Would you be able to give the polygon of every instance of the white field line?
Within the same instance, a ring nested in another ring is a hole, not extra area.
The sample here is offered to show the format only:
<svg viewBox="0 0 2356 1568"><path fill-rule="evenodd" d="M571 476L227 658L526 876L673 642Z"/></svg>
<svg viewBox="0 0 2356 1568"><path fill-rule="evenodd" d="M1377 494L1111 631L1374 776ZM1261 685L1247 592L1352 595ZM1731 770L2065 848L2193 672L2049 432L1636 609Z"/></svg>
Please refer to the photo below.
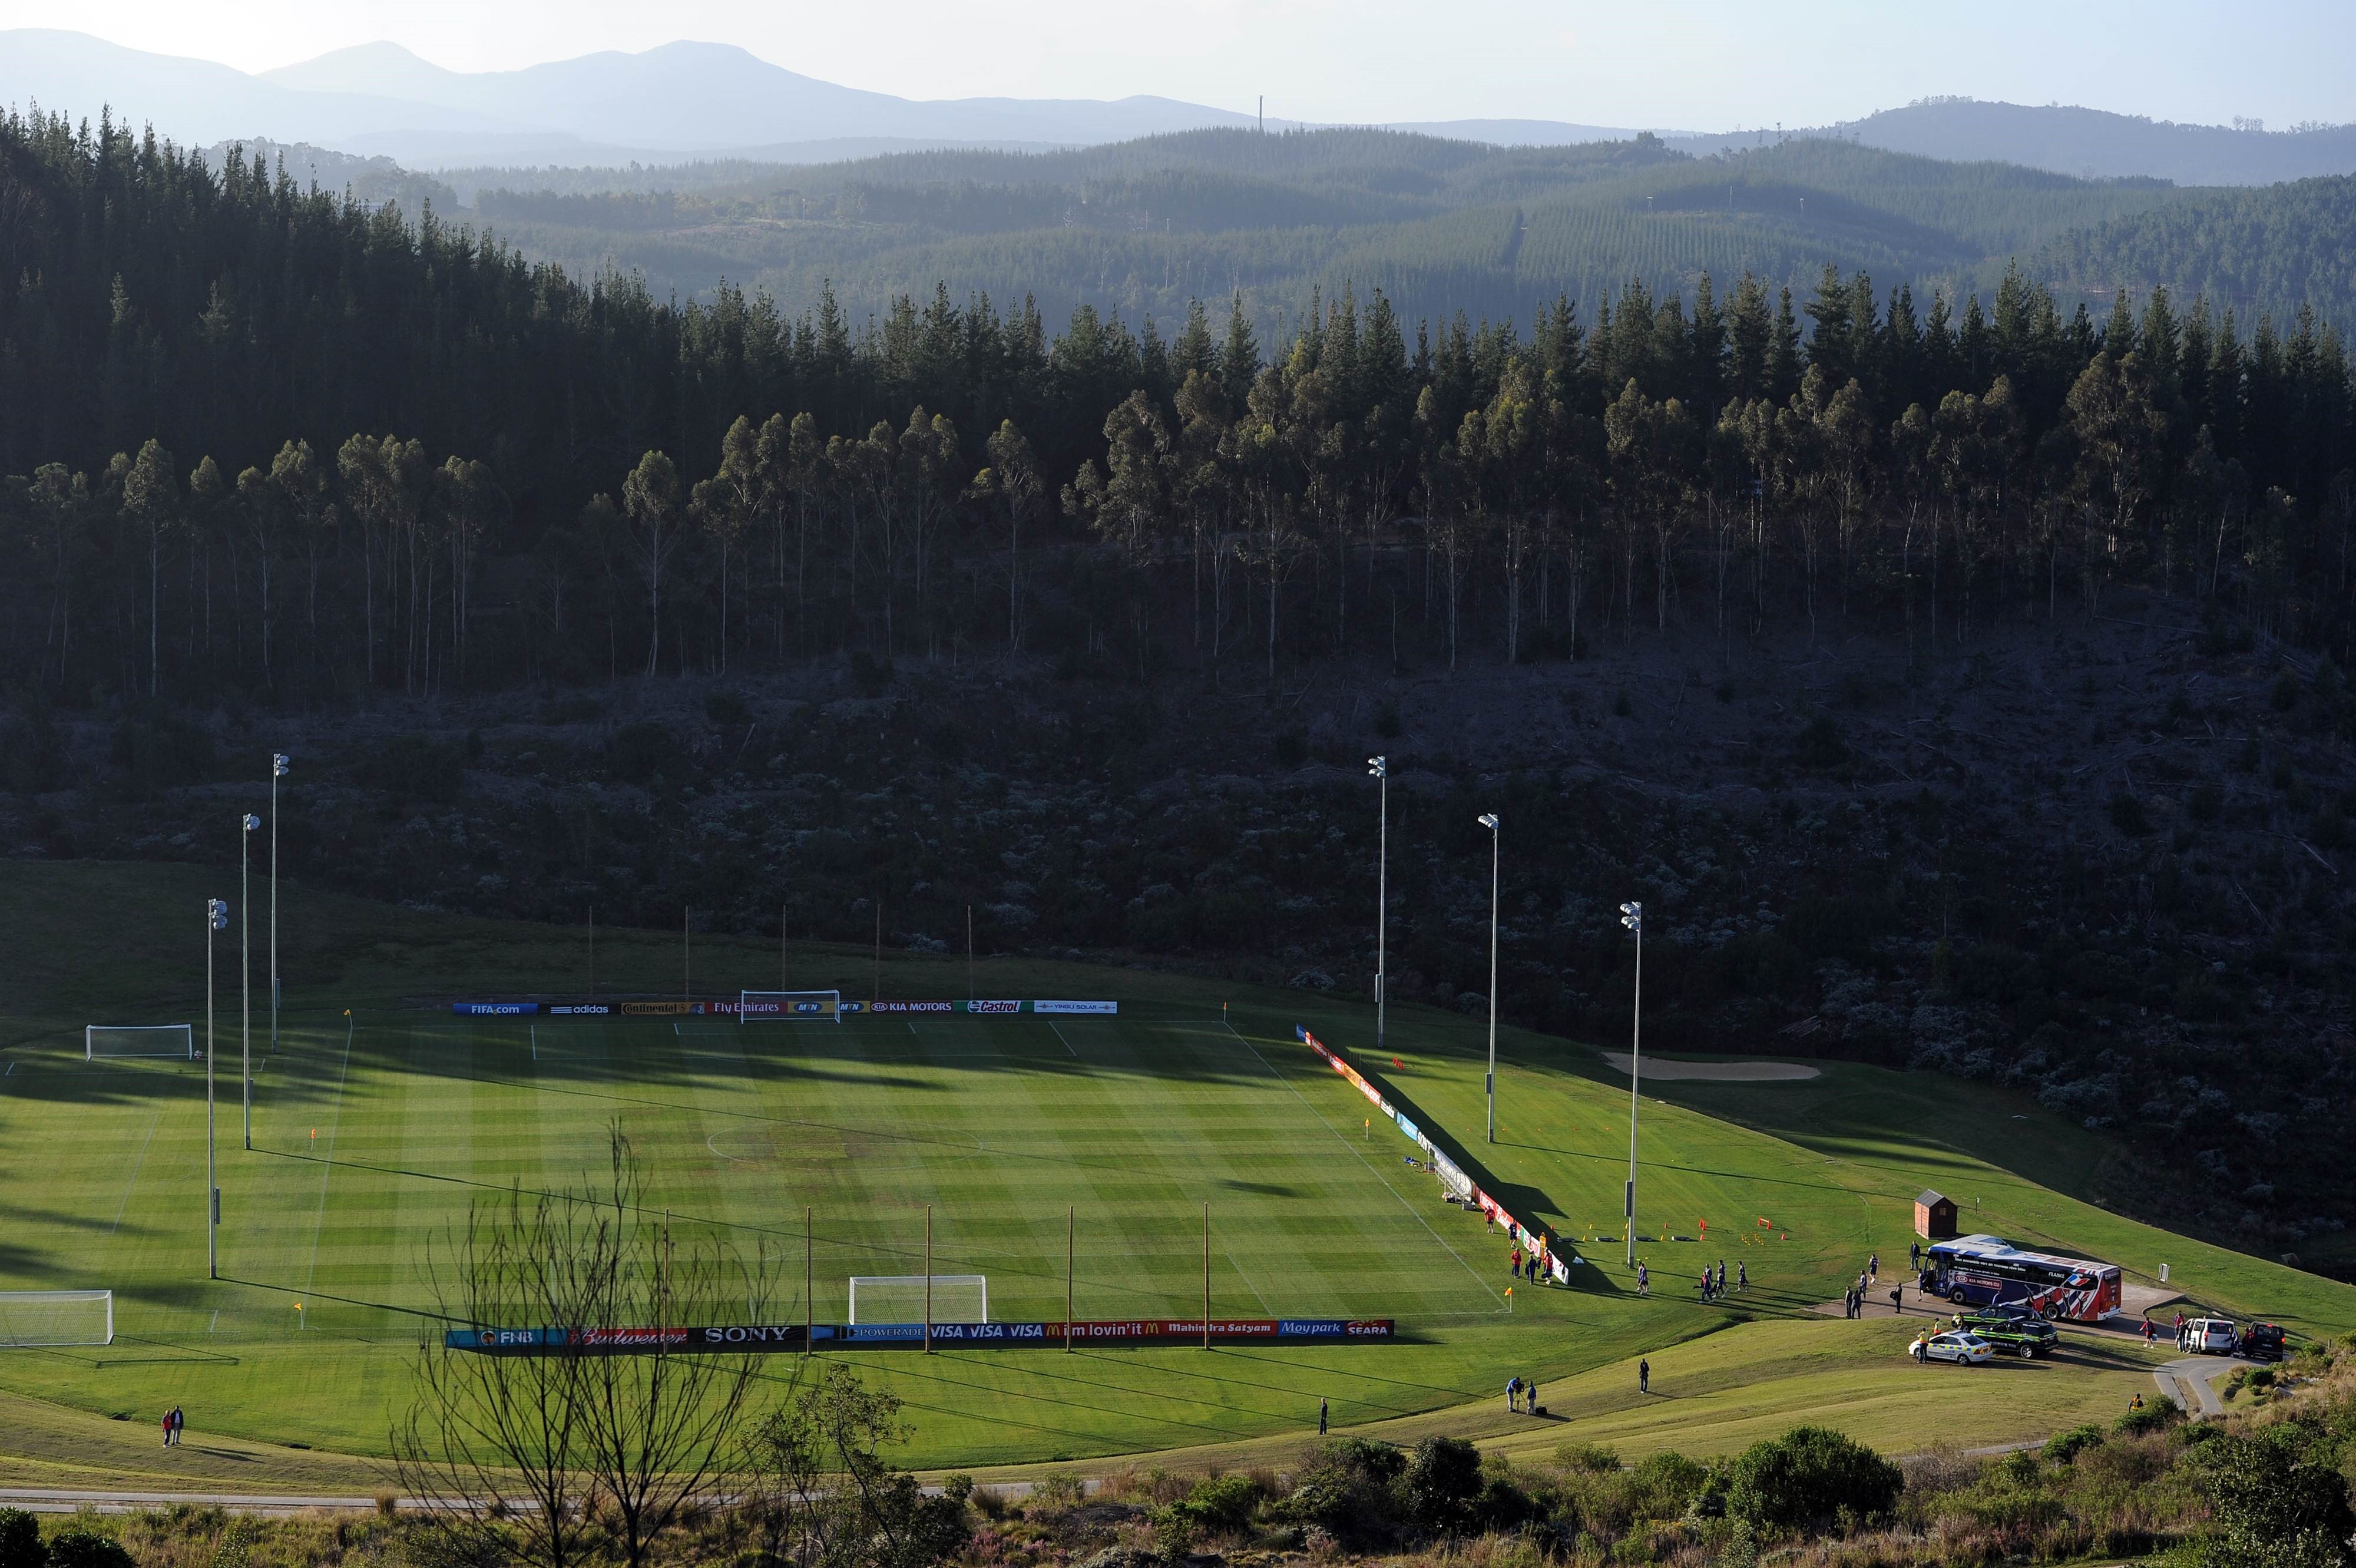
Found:
<svg viewBox="0 0 2356 1568"><path fill-rule="evenodd" d="M110 1236L116 1233L127 1210L128 1202L134 1189L146 1153L160 1118L161 1106L160 1101L151 1118L150 1126L144 1139L126 1184L117 1214L109 1228Z"/></svg>
<svg viewBox="0 0 2356 1568"><path fill-rule="evenodd" d="M1055 1021L1050 1019L1050 1027L1060 1042L1064 1043L1067 1050L1076 1059L1078 1056L1076 1049L1073 1047L1068 1038L1063 1036L1059 1026Z"/></svg>
<svg viewBox="0 0 2356 1568"><path fill-rule="evenodd" d="M536 1024L529 1026L532 1059L536 1062L537 1056Z"/></svg>
<svg viewBox="0 0 2356 1568"><path fill-rule="evenodd" d="M1350 1144L1343 1132L1333 1127L1291 1080L1277 1071L1249 1040L1233 1028L1232 1022L1222 1021L1227 1031L1260 1062L1265 1070L1292 1091L1328 1131L1353 1154L1427 1230L1498 1304L1499 1310L1507 1310L1507 1304L1479 1271L1473 1268L1408 1199L1389 1185L1356 1144Z"/></svg>
<svg viewBox="0 0 2356 1568"><path fill-rule="evenodd" d="M328 1186L334 1165L336 1142L339 1129L341 1096L348 1073L349 1055L356 1022L348 1022L348 1034L329 1120L330 1138L326 1163L323 1169L317 1213L315 1219L315 1231L305 1290L306 1294L311 1294L316 1276L316 1262L328 1191Z"/></svg>

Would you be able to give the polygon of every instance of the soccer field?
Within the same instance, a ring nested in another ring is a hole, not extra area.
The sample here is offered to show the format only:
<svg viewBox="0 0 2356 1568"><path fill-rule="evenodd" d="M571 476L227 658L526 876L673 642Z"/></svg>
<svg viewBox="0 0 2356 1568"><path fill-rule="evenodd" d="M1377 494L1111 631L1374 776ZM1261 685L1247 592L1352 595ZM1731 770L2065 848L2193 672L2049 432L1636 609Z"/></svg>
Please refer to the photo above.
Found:
<svg viewBox="0 0 2356 1568"><path fill-rule="evenodd" d="M540 928L480 926L323 899L312 929L343 943L346 980L294 1000L275 1055L258 1027L253 1150L241 1146L234 1010L224 1006L218 1092L221 1279L205 1278L203 1062L83 1059L74 1002L14 1021L0 1064L0 1289L112 1288L119 1338L106 1348L0 1351L0 1393L144 1423L177 1402L196 1433L380 1455L423 1336L440 1334L430 1265L473 1202L582 1185L602 1168L616 1122L640 1155L648 1207L717 1230L778 1277L769 1319L799 1319L806 1209L813 1216L817 1320L843 1320L850 1276L919 1274L929 1206L935 1273L987 1275L994 1320L1063 1317L1067 1219L1076 1240L1073 1305L1078 1317L1194 1317L1202 1304L1204 1204L1210 1204L1212 1309L1223 1316L1391 1316L1403 1337L1386 1344L846 1353L907 1403L913 1463L946 1468L1203 1447L1227 1454L1312 1431L1321 1397L1337 1423L1404 1436L1440 1429L1544 1448L1544 1432L1501 1429L1505 1378L1535 1374L1560 1394L1566 1440L1592 1420L1635 1447L1716 1443L1795 1419L1828 1420L1899 1452L1958 1434L1993 1442L2104 1414L2129 1369L2068 1358L2035 1369L2035 1394L1976 1405L1969 1419L1914 1420L1913 1369L1880 1338L1814 1314L1872 1253L1903 1261L1914 1192L1933 1184L1966 1201L1985 1229L2121 1263L2147 1283L2164 1262L2195 1299L2324 1333L2356 1327L2356 1293L2306 1273L2166 1234L2083 1200L2118 1179L2118 1152L2021 1098L1952 1080L1832 1062L1805 1082L1647 1082L1638 1223L1655 1288L1639 1297L1617 1241L1587 1243L1569 1288L1508 1287L1505 1242L1407 1162L1414 1149L1292 1035L1298 1022L1343 1051L1514 1212L1572 1240L1613 1233L1626 1167L1628 1085L1589 1047L1505 1029L1501 1033L1498 1142L1483 1142L1484 1031L1477 1019L1395 1008L1386 1050L1372 1049L1371 1010L1339 999L1073 967L1008 971L999 994L1124 994L1120 1017L928 1015L740 1026L715 1019L464 1019L411 1002L431 963L500 976L547 972L550 938ZM1696 1429L1693 1405L1616 1406L1634 1356L1665 1380L1708 1371L1717 1424ZM1701 1304L1691 1282L1719 1256L1750 1268L1753 1288L1729 1303ZM191 1444L181 1473L234 1486L243 1463ZM106 1448L64 1423L42 1439L50 1466ZM184 984L116 1021L198 1017ZM941 994L948 971L905 960L907 994Z"/></svg>
<svg viewBox="0 0 2356 1568"><path fill-rule="evenodd" d="M68 1045L17 1054L5 1083L13 1183L37 1144L41 1201L22 1208L0 1263L8 1289L70 1277L115 1289L118 1340L112 1348L16 1357L11 1384L142 1411L167 1385L214 1412L288 1412L326 1440L373 1450L420 1332L439 1332L431 1262L475 1201L585 1186L604 1166L610 1125L632 1140L646 1176L645 1202L686 1229L708 1226L777 1277L771 1318L801 1321L806 1257L815 1276L815 1321L844 1322L850 1276L921 1274L929 1208L933 1273L986 1275L993 1321L1064 1316L1069 1235L1073 1308L1078 1317L1195 1316L1203 1305L1205 1205L1209 1205L1212 1311L1234 1316L1390 1316L1432 1349L1467 1326L1508 1326L1500 1245L1440 1196L1387 1124L1368 1134L1357 1099L1292 1042L1248 1039L1215 1009L1137 1017L953 1016L744 1025L705 1019L461 1020L425 1012L300 1023L256 1071L253 1149L241 1146L235 1051L221 1051L215 1092L223 1217L219 1284L204 1280L202 1062L81 1059ZM1104 1446L1117 1430L1171 1444L1244 1435L1257 1420L1219 1412L1191 1369L1169 1391L1142 1386L1051 1395L1052 1412L993 1411L994 1451L1050 1454ZM914 1402L963 1427L1017 1371L1004 1352L944 1375L874 1352L891 1376L950 1384ZM1387 1352L1338 1346L1277 1352L1299 1373ZM1104 1352L1149 1375L1182 1352Z"/></svg>

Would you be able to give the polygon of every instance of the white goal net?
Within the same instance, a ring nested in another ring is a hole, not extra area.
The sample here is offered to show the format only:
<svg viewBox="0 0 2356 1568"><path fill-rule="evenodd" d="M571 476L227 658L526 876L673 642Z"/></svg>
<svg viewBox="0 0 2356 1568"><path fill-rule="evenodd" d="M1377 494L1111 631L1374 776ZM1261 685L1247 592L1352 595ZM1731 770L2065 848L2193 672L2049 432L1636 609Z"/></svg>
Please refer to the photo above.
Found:
<svg viewBox="0 0 2356 1568"><path fill-rule="evenodd" d="M740 992L739 1023L789 1021L841 1022L840 990L807 991L744 991Z"/></svg>
<svg viewBox="0 0 2356 1568"><path fill-rule="evenodd" d="M113 1338L112 1297L109 1290L0 1292L0 1348L109 1345Z"/></svg>
<svg viewBox="0 0 2356 1568"><path fill-rule="evenodd" d="M854 1276L850 1279L850 1324L979 1323L989 1322L986 1275L934 1275L930 1277L930 1308L927 1312L927 1276Z"/></svg>
<svg viewBox="0 0 2356 1568"><path fill-rule="evenodd" d="M85 1032L86 1059L167 1057L195 1058L192 1026L183 1024L151 1026L87 1026Z"/></svg>

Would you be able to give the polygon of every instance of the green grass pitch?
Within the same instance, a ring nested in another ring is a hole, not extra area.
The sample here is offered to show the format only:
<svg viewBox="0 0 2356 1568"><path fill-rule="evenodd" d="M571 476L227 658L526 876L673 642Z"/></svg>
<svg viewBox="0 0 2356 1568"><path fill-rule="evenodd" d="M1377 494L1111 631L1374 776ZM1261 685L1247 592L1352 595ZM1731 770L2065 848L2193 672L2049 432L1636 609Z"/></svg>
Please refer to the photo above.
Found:
<svg viewBox="0 0 2356 1568"><path fill-rule="evenodd" d="M1410 1146L1291 1035L1300 1022L1350 1056L1517 1213L1576 1238L1612 1225L1625 1173L1627 1086L1590 1047L1508 1029L1501 1036L1499 1141L1482 1143L1482 1026L1422 1009L1395 1009L1382 1054L1363 1004L1162 976L1001 960L982 987L994 994L1121 994L1121 1018L938 1017L739 1026L713 1020L459 1020L422 1002L549 972L552 934L301 896L287 1029L256 1077L254 1150L240 1145L233 1004L223 1006L218 1129L224 1212L220 1283L204 1277L202 1063L81 1060L80 1024L192 1018L186 933L124 918L123 886L194 874L28 866L21 909L0 889L0 920L53 956L30 980L36 1004L0 1028L0 1289L112 1287L120 1338L105 1349L0 1352L0 1477L267 1485L268 1465L196 1440L166 1463L126 1444L175 1402L220 1444L302 1444L305 1466L382 1452L431 1305L427 1257L473 1200L582 1183L617 1120L643 1156L648 1201L774 1262L798 1317L805 1208L816 1213L817 1317L839 1321L850 1275L919 1273L929 1205L936 1273L986 1273L995 1319L1061 1316L1067 1210L1077 1230L1079 1316L1192 1316L1202 1295L1202 1205L1212 1205L1212 1307L1222 1316L1391 1316L1409 1337L1391 1346L851 1353L908 1402L918 1465L982 1466L1182 1449L1239 1458L1298 1441L1326 1398L1336 1423L1401 1437L1446 1429L1537 1452L1593 1431L1625 1447L1712 1450L1804 1419L1830 1420L1890 1449L2023 1435L2107 1413L2149 1379L2132 1348L2089 1342L1922 1421L1919 1378L1890 1329L1812 1315L1872 1252L1903 1262L1914 1191L1933 1184L1963 1199L1987 1230L2116 1262L2147 1282L2164 1262L2194 1299L2328 1333L2356 1327L2356 1291L2282 1266L2165 1233L2086 1199L2135 1179L2124 1152L2014 1096L1940 1079L1834 1063L1808 1082L1647 1084L1639 1230L1711 1239L1645 1244L1655 1293L1639 1299L1617 1244L1591 1244L1569 1290L1508 1285L1504 1242L1406 1163ZM600 963L644 991L677 941L620 933ZM899 959L884 989L920 997L962 992L963 963ZM1509 1374L1538 1375L1560 1420L1515 1425L1497 1393ZM1719 1255L1749 1265L1754 1287L1728 1305L1699 1304L1691 1280ZM697 967L766 983L777 955L717 942ZM152 994L84 990L97 961L72 940L103 949ZM1627 1366L1640 1354L1685 1397L1633 1402ZM807 983L847 983L865 958L812 951Z"/></svg>

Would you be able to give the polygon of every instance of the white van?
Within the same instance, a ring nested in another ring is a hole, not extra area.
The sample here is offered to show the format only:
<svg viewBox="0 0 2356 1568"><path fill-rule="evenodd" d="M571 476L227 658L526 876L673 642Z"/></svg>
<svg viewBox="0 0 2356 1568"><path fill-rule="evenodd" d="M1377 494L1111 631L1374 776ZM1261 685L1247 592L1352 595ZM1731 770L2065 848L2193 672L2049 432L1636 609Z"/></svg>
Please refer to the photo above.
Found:
<svg viewBox="0 0 2356 1568"><path fill-rule="evenodd" d="M2184 1326L2179 1339L2180 1348L2195 1354L2233 1355L2239 1342L2239 1336L2235 1325L2229 1319L2204 1317L2189 1320Z"/></svg>

